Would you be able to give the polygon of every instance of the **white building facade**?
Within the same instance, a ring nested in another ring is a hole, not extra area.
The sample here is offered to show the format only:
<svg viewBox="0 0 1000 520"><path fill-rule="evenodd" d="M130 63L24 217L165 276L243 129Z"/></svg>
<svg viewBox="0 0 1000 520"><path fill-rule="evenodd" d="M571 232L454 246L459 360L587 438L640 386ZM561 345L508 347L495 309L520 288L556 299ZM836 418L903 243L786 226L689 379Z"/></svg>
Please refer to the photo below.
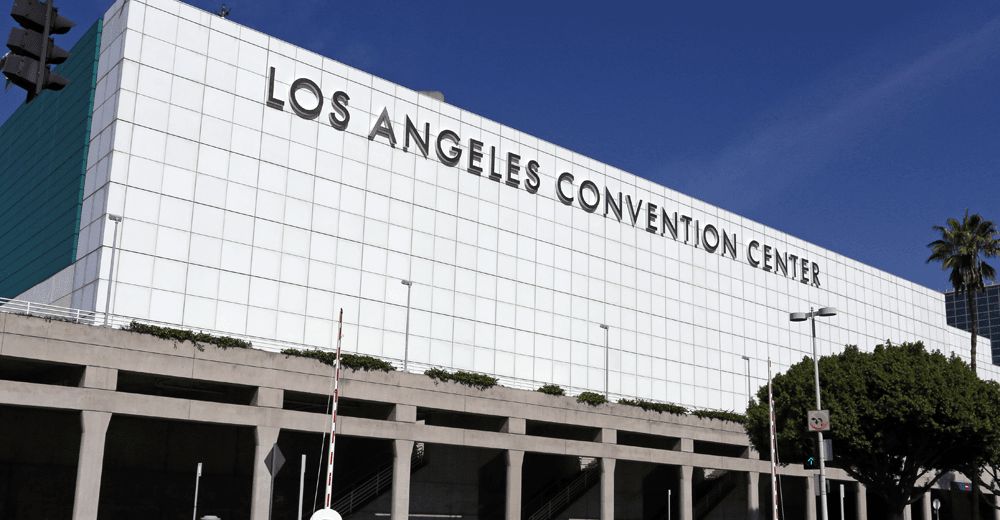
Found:
<svg viewBox="0 0 1000 520"><path fill-rule="evenodd" d="M743 411L749 390L766 383L769 358L775 375L811 352L810 326L789 321L789 313L833 305L840 314L818 320L818 349L825 356L854 343L867 350L884 341L915 341L968 358L968 333L946 325L944 295L458 108L173 0L118 0L105 14L76 264L21 296L103 312L109 288L111 314L254 338L260 346L284 344L327 349L335 347L339 314L343 308L344 350L386 358L415 372L433 366L491 374L510 386L533 388L552 382L574 393L588 391L676 403L691 407ZM982 377L998 378L984 339L978 361ZM108 213L122 216L117 243ZM117 248L112 283L108 283L113 242Z"/></svg>

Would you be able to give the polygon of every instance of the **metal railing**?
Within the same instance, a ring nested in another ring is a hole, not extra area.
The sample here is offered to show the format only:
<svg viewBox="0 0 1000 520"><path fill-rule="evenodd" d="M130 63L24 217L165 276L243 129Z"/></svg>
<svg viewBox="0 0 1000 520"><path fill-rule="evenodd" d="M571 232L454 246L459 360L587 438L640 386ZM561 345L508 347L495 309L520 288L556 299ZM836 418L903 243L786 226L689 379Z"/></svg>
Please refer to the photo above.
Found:
<svg viewBox="0 0 1000 520"><path fill-rule="evenodd" d="M526 520L549 520L562 511L589 489L600 478L600 470L599 461L595 460L590 465L571 481L546 500L548 492L544 491L536 498L526 504L522 511L526 513L532 511ZM534 506L538 502L545 502L538 506Z"/></svg>
<svg viewBox="0 0 1000 520"><path fill-rule="evenodd" d="M44 318L103 327L106 321L110 328L125 328L133 321L144 324L173 328L191 329L217 336L226 336L251 342L254 349L275 352L287 349L335 351L335 345L325 346L276 339L183 325L112 313L107 315L101 311L83 310L5 298L0 298L0 312L29 315ZM490 377L497 377L499 386L532 391L552 382L531 379L511 377L487 373ZM421 374L428 369L443 367L436 364L416 362L411 359L408 363L408 372ZM605 394L602 390L572 386L562 386L567 396L574 396L586 392ZM397 370L402 370L403 359L381 355L377 357L393 364ZM619 398L636 399L634 395L611 393L608 397L608 402L615 403ZM345 322L345 327L358 325ZM692 412L700 408L688 407ZM660 402L653 399L646 399L652 402Z"/></svg>
<svg viewBox="0 0 1000 520"><path fill-rule="evenodd" d="M715 507L719 505L722 501L735 487L732 471L725 471L723 474L715 479L708 491L695 506L693 512L693 519L700 520L709 514Z"/></svg>
<svg viewBox="0 0 1000 520"><path fill-rule="evenodd" d="M392 487L393 462L390 462L381 466L373 472L351 484L349 489L341 494L338 498L332 501L331 508L346 517L383 492ZM423 467L426 463L424 447L424 443L415 443L413 453L411 457L411 473Z"/></svg>

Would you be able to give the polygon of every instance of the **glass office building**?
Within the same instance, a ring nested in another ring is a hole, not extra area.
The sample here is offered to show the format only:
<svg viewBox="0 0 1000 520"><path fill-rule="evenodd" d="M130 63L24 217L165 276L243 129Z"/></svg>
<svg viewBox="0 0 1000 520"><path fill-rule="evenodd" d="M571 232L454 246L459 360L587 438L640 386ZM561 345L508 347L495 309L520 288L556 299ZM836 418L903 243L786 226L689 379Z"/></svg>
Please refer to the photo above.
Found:
<svg viewBox="0 0 1000 520"><path fill-rule="evenodd" d="M1000 283L986 286L986 292L974 294L974 303L976 311L978 334L991 340L991 352L993 364L1000 365ZM945 301L948 324L966 331L971 331L972 326L971 315L966 294L948 290L945 294Z"/></svg>

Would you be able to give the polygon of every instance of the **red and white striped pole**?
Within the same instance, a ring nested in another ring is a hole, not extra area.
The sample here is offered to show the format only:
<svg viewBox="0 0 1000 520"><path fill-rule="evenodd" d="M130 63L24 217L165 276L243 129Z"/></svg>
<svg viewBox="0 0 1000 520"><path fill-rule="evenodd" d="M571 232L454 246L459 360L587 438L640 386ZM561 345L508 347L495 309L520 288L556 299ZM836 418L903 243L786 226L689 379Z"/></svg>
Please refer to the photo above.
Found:
<svg viewBox="0 0 1000 520"><path fill-rule="evenodd" d="M332 413L332 424L329 453L327 478L325 500L325 507L317 511L311 516L310 520L342 520L341 515L331 508L332 494L332 479L334 464L337 413L339 392L339 379L341 364L341 347L343 320L343 309L341 309L339 320L334 386Z"/></svg>
<svg viewBox="0 0 1000 520"><path fill-rule="evenodd" d="M771 449L771 461L772 469L771 473L772 495L773 518L778 520L778 501L777 478L777 462L776 433L773 397L771 378L771 362L769 357L768 362L768 386L769 408L769 429Z"/></svg>

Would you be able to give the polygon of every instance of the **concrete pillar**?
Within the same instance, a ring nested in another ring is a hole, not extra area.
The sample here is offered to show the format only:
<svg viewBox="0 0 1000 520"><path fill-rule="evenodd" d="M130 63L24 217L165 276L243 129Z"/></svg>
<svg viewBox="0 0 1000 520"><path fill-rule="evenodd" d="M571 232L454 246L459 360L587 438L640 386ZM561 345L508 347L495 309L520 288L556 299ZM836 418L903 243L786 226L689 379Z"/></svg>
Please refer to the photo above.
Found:
<svg viewBox="0 0 1000 520"><path fill-rule="evenodd" d="M410 490L411 462L414 440L393 440L393 453L394 457L392 479L391 520L408 520L409 514Z"/></svg>
<svg viewBox="0 0 1000 520"><path fill-rule="evenodd" d="M79 383L79 387L84 388L89 388L111 390L116 390L117 384L117 369L89 366L85 366L83 374Z"/></svg>
<svg viewBox="0 0 1000 520"><path fill-rule="evenodd" d="M1000 507L1000 497L994 495L992 501L994 506L993 510L993 514L994 520L1000 520L1000 509L997 509L997 507ZM928 491L927 496L927 500L930 501L930 494ZM930 519L932 517L928 516L924 519Z"/></svg>
<svg viewBox="0 0 1000 520"><path fill-rule="evenodd" d="M600 458L601 479L600 484L601 501L600 506L601 511L600 520L614 520L615 479L614 478L615 473L616 459Z"/></svg>
<svg viewBox="0 0 1000 520"><path fill-rule="evenodd" d="M911 504L908 504L904 506L903 516L904 520L913 520Z"/></svg>
<svg viewBox="0 0 1000 520"><path fill-rule="evenodd" d="M867 520L867 511L866 490L862 484L856 482L855 486L856 492L856 520Z"/></svg>
<svg viewBox="0 0 1000 520"><path fill-rule="evenodd" d="M931 492L927 491L921 498L921 504L922 518L925 520L933 520L933 516L932 501Z"/></svg>
<svg viewBox="0 0 1000 520"><path fill-rule="evenodd" d="M693 501L693 466L679 466L679 491L678 495L679 516L680 520L693 520L693 510L694 506Z"/></svg>
<svg viewBox="0 0 1000 520"><path fill-rule="evenodd" d="M412 405L397 404L394 405L389 418L390 421L405 422L416 422L416 406Z"/></svg>
<svg viewBox="0 0 1000 520"><path fill-rule="evenodd" d="M112 414L109 412L81 411L81 440L72 516L73 520L93 520L97 518L106 434Z"/></svg>
<svg viewBox="0 0 1000 520"><path fill-rule="evenodd" d="M522 418L508 418L505 422L501 429L501 433L519 434L522 435L526 433L526 419Z"/></svg>
<svg viewBox="0 0 1000 520"><path fill-rule="evenodd" d="M816 479L814 475L810 474L806 479L805 502L805 520L817 520L817 512Z"/></svg>
<svg viewBox="0 0 1000 520"><path fill-rule="evenodd" d="M522 471L524 455L524 451L514 450L507 450L506 455L507 470L506 477L506 520L520 520L521 510L522 480Z"/></svg>
<svg viewBox="0 0 1000 520"><path fill-rule="evenodd" d="M271 476L264 461L278 439L280 428L272 427L256 426L255 431L256 452L255 450L251 510L251 520L268 520L271 497Z"/></svg>
<svg viewBox="0 0 1000 520"><path fill-rule="evenodd" d="M760 474L752 471L748 473L747 502L748 520L760 520L761 516L759 496L759 484Z"/></svg>
<svg viewBox="0 0 1000 520"><path fill-rule="evenodd" d="M264 387L258 387L251 402L251 406L267 407L281 409L283 406L283 389L279 389Z"/></svg>

